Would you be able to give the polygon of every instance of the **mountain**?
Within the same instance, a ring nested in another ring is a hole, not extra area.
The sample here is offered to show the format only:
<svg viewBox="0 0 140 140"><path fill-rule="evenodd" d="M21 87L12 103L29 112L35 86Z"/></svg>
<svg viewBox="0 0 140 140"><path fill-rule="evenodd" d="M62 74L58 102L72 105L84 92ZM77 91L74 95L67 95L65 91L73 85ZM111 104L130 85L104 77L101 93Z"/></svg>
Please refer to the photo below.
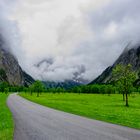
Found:
<svg viewBox="0 0 140 140"><path fill-rule="evenodd" d="M43 81L43 85L44 84L46 88L60 88L58 87L66 89L70 89L74 87L82 85L81 83L76 82L72 80L67 80L63 82L53 82Z"/></svg>
<svg viewBox="0 0 140 140"><path fill-rule="evenodd" d="M22 79L23 77L22 81L24 82L22 82L25 87L26 85L26 87L30 85L36 81L28 74L22 70Z"/></svg>
<svg viewBox="0 0 140 140"><path fill-rule="evenodd" d="M140 70L140 45L136 45L136 46L129 48L131 47L126 47L122 54L120 56L113 65L109 67L104 71L102 71L104 72L89 84L97 84L106 83L110 83L112 78L112 71L115 66L119 64L126 65L130 64L132 65L132 69L137 72Z"/></svg>
<svg viewBox="0 0 140 140"><path fill-rule="evenodd" d="M4 49L6 48L6 44L1 36L0 37L0 82L5 81L9 83L10 85L27 86L34 82L34 79L22 70L22 69L19 65L18 61L16 59L8 50L9 49Z"/></svg>

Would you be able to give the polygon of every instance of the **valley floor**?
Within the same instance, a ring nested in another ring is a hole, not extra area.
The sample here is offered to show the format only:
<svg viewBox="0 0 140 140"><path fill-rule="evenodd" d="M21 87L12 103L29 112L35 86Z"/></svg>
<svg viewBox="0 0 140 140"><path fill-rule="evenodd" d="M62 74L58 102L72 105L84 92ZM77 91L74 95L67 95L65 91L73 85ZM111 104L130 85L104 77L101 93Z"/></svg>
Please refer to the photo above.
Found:
<svg viewBox="0 0 140 140"><path fill-rule="evenodd" d="M140 131L135 129L130 128L103 122L91 119L89 119L68 113L67 113L46 107L29 101L15 94L11 94L8 99L8 104L13 114L14 119L15 123L15 127L14 140L94 140L139 140L140 136ZM78 109L77 105L80 104L78 98L82 97L83 96L83 100L79 99L83 102L83 107L84 106L88 103L83 101L87 100L84 95L75 95L76 94L68 95L57 95L59 94L53 95L44 95L44 93L40 99L43 98L45 103L46 102L51 102L52 104L56 104L55 108L61 104L61 109L63 105L63 109L67 110L68 106L66 106L66 102L67 103L77 110L78 112L83 111L80 107L78 111ZM88 99L89 101L90 97L93 101L93 97L89 96ZM69 101L74 103L69 104ZM58 104L55 102L61 102ZM91 110L87 111L85 112L90 112ZM95 95L95 99L96 97L98 95ZM35 95L34 98L36 99ZM102 102L99 103L102 104ZM69 111L70 113L70 108Z"/></svg>
<svg viewBox="0 0 140 140"><path fill-rule="evenodd" d="M125 102L122 101L122 95L118 95L116 94L108 96L109 95L97 94L55 94L43 93L40 97L36 97L36 94L31 95L26 93L26 94L23 93L19 95L29 100L45 106L71 113L90 118L100 120L130 127L140 129L140 95L138 94L132 94L129 98L129 107L125 107Z"/></svg>

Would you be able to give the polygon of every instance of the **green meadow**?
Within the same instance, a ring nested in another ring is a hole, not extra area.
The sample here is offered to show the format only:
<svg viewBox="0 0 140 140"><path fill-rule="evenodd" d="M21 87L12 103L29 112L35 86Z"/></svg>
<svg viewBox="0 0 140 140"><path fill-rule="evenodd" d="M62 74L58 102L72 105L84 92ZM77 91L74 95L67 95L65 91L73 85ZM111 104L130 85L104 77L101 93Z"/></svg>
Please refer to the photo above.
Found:
<svg viewBox="0 0 140 140"><path fill-rule="evenodd" d="M22 93L19 95L29 100L42 105L59 110L82 116L89 118L108 122L112 123L126 126L134 128L140 129L140 95L138 94L132 94L129 98L129 107L126 107L124 101L122 101L122 95L118 94L105 95L101 94L78 94L70 93L60 94L44 93L39 96L41 97L36 97L36 94L31 95L26 93Z"/></svg>
<svg viewBox="0 0 140 140"><path fill-rule="evenodd" d="M0 93L0 140L12 140L13 138L13 125L14 127L13 122L12 115L6 104L6 102L8 95L4 94L5 93Z"/></svg>

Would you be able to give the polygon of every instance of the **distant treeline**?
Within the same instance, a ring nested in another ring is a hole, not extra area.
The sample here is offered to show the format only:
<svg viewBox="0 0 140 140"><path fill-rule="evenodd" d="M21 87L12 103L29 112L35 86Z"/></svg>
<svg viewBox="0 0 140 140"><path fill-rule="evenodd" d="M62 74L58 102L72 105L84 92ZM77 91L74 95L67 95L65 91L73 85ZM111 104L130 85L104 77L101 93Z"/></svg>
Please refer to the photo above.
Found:
<svg viewBox="0 0 140 140"><path fill-rule="evenodd" d="M116 87L111 85L100 85L96 84L94 85L87 85L76 87L72 89L72 92L79 93L93 93L100 94L98 93L105 94L111 94L112 92L112 94L116 92Z"/></svg>
<svg viewBox="0 0 140 140"><path fill-rule="evenodd" d="M116 86L112 85L108 85L104 84L100 85L101 84L85 85L79 86L69 89L66 90L66 89L60 87L54 88L46 88L42 82L38 81L36 81L36 82L29 86L30 87L18 86L12 86L10 85L6 82L1 82L0 85L0 92L6 93L11 92L27 92L31 93L31 94L35 92L36 93L38 92L39 93L43 92L50 93L80 93L99 94L110 94L121 93L121 92ZM140 92L140 87L133 87L131 90L131 92Z"/></svg>
<svg viewBox="0 0 140 140"><path fill-rule="evenodd" d="M15 86L11 85L7 82L0 82L0 92L4 93L13 92L21 92L27 90L27 88L23 86Z"/></svg>

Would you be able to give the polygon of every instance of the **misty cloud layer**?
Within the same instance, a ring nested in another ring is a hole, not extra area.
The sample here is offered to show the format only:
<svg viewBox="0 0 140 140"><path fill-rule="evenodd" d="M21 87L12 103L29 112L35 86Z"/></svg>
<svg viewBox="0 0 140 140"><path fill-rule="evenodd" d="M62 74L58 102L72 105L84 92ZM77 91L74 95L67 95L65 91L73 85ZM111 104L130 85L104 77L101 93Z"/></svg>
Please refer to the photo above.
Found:
<svg viewBox="0 0 140 140"><path fill-rule="evenodd" d="M11 0L0 0L0 7L1 11L0 18L0 31L6 39L11 49L18 59L22 68L34 77L38 79L60 81L71 79L82 80L80 79L92 80L98 76L105 68L113 64L113 63L123 50L127 44L131 42L135 44L140 41L140 15L139 17L140 9L140 1L138 0L74 0L25 0L19 0L8 2Z"/></svg>

